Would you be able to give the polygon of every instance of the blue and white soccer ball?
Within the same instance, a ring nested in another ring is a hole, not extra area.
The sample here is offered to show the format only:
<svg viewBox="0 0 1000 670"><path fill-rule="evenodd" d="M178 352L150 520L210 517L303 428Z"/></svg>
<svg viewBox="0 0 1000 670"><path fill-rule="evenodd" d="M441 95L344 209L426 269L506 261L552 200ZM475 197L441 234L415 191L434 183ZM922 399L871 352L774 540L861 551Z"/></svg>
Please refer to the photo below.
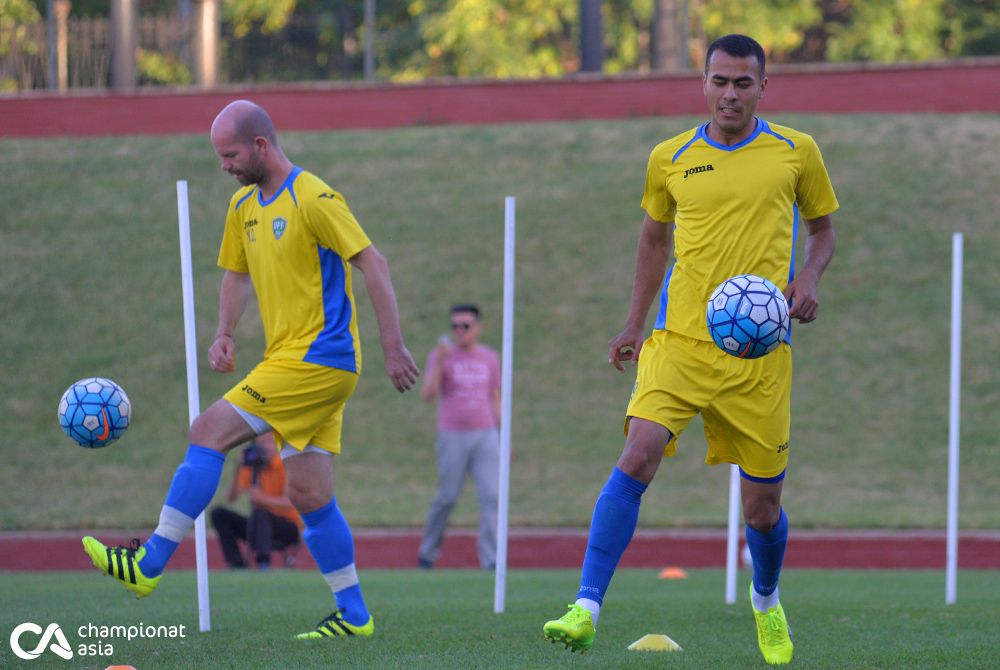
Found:
<svg viewBox="0 0 1000 670"><path fill-rule="evenodd" d="M63 395L60 401L58 411L59 422L64 432L81 446L87 448L102 448L119 439L129 426L131 415L131 404L124 390L117 383L105 378L93 377L79 380L70 386Z"/></svg>
<svg viewBox="0 0 1000 670"><path fill-rule="evenodd" d="M715 344L726 353L739 358L759 358L776 349L787 336L790 328L787 303L780 289L771 281L755 275L746 274L733 277L721 283L713 292L708 302L706 317L708 329Z"/></svg>

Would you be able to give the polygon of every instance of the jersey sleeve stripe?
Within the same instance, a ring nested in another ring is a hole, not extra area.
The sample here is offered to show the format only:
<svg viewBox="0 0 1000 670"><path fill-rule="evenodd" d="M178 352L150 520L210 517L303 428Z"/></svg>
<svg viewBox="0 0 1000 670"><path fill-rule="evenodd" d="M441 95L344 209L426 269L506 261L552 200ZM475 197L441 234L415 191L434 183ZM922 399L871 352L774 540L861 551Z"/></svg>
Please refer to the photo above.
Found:
<svg viewBox="0 0 1000 670"><path fill-rule="evenodd" d="M235 211L239 209L242 204L246 200L257 191L257 187L251 189L248 193L238 200L232 211Z"/></svg>
<svg viewBox="0 0 1000 670"><path fill-rule="evenodd" d="M761 120L762 128L762 132L769 134L775 137L780 140L785 142L793 149L795 148L795 144L789 139L774 131L766 121Z"/></svg>
<svg viewBox="0 0 1000 670"><path fill-rule="evenodd" d="M686 143L675 153L671 159L671 164L675 163L682 153L688 149L700 136L700 132L696 132L692 138Z"/></svg>

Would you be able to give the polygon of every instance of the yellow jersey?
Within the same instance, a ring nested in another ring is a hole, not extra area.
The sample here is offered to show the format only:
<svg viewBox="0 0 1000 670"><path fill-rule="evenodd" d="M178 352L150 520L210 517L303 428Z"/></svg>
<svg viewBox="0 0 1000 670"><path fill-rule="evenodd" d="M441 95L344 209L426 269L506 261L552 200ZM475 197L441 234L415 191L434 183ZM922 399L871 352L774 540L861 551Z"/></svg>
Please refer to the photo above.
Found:
<svg viewBox="0 0 1000 670"><path fill-rule="evenodd" d="M771 124L757 117L755 131L744 141L730 147L711 140L707 133L707 124L681 134L656 146L650 154L641 206L652 219L674 226L674 262L665 276L655 328L669 330L700 340L710 340L705 318L707 301L718 284L735 275L750 273L772 280L782 291L794 277L794 251L800 214L808 220L833 213L839 206L819 149L811 136L787 127Z"/></svg>
<svg viewBox="0 0 1000 670"><path fill-rule="evenodd" d="M256 184L243 187L231 199L217 264L224 269L249 274L257 295L266 341L265 359L291 359L361 373L361 351L351 279L351 267L348 260L371 244L341 195L316 176L295 166L277 193L265 202Z"/></svg>

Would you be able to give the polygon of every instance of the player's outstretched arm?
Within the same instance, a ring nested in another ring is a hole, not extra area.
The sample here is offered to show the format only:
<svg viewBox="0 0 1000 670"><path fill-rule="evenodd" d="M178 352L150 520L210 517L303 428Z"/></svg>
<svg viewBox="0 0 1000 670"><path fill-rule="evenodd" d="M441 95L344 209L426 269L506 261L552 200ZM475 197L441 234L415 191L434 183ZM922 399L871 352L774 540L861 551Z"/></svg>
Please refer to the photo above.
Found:
<svg viewBox="0 0 1000 670"><path fill-rule="evenodd" d="M660 288L672 248L673 236L673 224L656 221L646 213L643 223L636 252L636 264L629 315L624 329L609 341L609 363L620 371L624 371L623 361L637 361L644 339L645 320L653 300Z"/></svg>
<svg viewBox="0 0 1000 670"><path fill-rule="evenodd" d="M226 270L223 277L220 290L219 317L216 335L208 353L209 362L212 369L218 372L231 372L235 370L235 344L232 336L236 327L246 308L252 289L250 274Z"/></svg>
<svg viewBox="0 0 1000 670"><path fill-rule="evenodd" d="M400 327L398 307L387 261L374 245L370 245L350 259L350 263L364 274L367 289L379 325L380 337L385 360L386 371L395 388L400 392L405 392L414 386L419 375L419 370L404 342Z"/></svg>
<svg viewBox="0 0 1000 670"><path fill-rule="evenodd" d="M800 323L809 323L817 318L819 308L818 283L834 252L836 241L836 234L829 215L806 221L808 235L805 245L805 256L802 268L785 290L785 296L790 306L789 317L798 319Z"/></svg>

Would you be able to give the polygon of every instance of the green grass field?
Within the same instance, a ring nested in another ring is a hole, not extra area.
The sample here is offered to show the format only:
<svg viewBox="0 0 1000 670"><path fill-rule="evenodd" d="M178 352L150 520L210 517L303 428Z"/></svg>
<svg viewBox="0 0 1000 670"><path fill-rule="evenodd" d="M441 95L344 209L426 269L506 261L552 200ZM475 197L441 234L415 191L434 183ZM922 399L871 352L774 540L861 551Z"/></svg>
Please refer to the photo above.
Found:
<svg viewBox="0 0 1000 670"><path fill-rule="evenodd" d="M516 525L585 525L595 496L622 447L621 420L633 376L616 374L606 363L606 343L626 317L646 158L651 146L701 120L673 118L476 127L426 127L371 132L285 133L286 153L345 193L358 218L391 262L408 343L421 364L446 324L446 310L454 301L479 301L486 310L488 341L499 344L503 196L518 196L518 256L511 522ZM5 467L0 470L0 528L152 527L185 442L187 420L174 180L190 182L199 344L204 353L214 331L220 273L215 264L225 207L237 184L220 170L205 135L93 139L0 140L6 212L0 221L0 345L7 388L2 401ZM817 323L797 328L792 457L784 500L797 527L940 527L944 526L951 232L966 233L965 324L961 523L967 529L1000 528L1000 395L993 364L1000 346L1000 235L996 159L1000 146L1000 115L822 116L768 115L763 116L811 132L821 145L840 199L838 252L821 286L822 314ZM347 415L337 492L353 524L368 526L419 526L434 488L433 411L414 394L399 396L385 378L368 298L358 291L367 367ZM664 467L646 498L640 523L645 526L723 525L727 471L703 466L705 444L698 423L682 436L680 455ZM134 425L120 443L99 452L79 449L60 433L55 417L58 398L70 382L91 374L111 377L123 385L134 403ZM263 351L259 325L251 309L238 332L238 370L248 370ZM212 374L203 363L200 373L203 406L239 379ZM476 506L470 494L456 511L456 523L474 524Z"/></svg>
<svg viewBox="0 0 1000 670"><path fill-rule="evenodd" d="M289 668L558 668L768 668L757 651L754 625L745 593L733 607L723 603L723 573L717 570L692 571L687 581L662 581L651 570L621 570L602 612L595 648L583 657L542 641L541 623L562 614L578 583L576 571L516 571L509 574L505 614L493 614L493 574L476 571L370 571L361 574L367 599L377 623L376 638L302 643L288 639L295 633L308 630L331 609L330 597L319 577L311 572L219 573L211 574L212 632L199 634L194 572L171 573L151 598L137 602L117 585L95 573L1 574L4 606L0 616L0 630L11 630L22 621L60 625L75 653L82 641L77 629L83 625L187 626L185 639L110 639L113 655L74 658L70 664L48 652L29 664L34 668L104 668L112 663L128 663L140 669L234 668L239 670ZM958 604L944 607L942 572L788 571L782 576L782 594L796 642L794 667L844 669L995 668L1000 612L1000 581L993 572L960 572ZM645 633L666 633L685 649L678 653L628 652L626 646ZM0 667L22 666L5 643L0 650ZM25 635L23 646L33 648L39 637Z"/></svg>

